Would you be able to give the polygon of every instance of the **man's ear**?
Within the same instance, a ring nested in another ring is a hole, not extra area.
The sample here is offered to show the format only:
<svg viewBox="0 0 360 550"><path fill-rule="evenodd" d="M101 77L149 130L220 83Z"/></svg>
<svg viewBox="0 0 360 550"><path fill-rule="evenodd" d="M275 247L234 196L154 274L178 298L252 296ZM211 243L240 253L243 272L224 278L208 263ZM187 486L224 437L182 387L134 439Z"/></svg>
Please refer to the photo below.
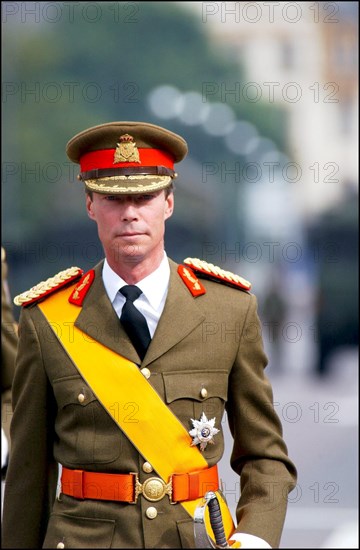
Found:
<svg viewBox="0 0 360 550"><path fill-rule="evenodd" d="M172 213L173 215L174 207L174 194L172 193L170 193L168 197L166 199L165 216L165 220L166 220L171 217Z"/></svg>
<svg viewBox="0 0 360 550"><path fill-rule="evenodd" d="M88 215L90 219L95 220L95 215L93 209L93 205L94 205L93 201L89 195L87 193L86 195L86 208Z"/></svg>

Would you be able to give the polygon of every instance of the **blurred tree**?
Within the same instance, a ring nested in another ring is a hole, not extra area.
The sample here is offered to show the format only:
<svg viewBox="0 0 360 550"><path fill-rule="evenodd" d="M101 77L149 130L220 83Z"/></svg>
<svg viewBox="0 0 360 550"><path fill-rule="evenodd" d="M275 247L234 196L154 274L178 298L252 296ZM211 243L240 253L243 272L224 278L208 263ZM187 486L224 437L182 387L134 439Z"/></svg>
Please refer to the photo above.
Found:
<svg viewBox="0 0 360 550"><path fill-rule="evenodd" d="M206 26L178 3L143 2L65 3L48 4L23 2L16 17L7 17L3 27L3 204L4 211L3 240L7 244L9 263L18 251L18 267L24 267L24 249L29 241L30 253L25 257L35 283L41 261L49 262L49 276L58 269L63 269L71 258L52 254L38 254L44 243L67 242L71 234L78 241L87 236L92 243L95 236L84 209L79 212L79 189L76 178L77 170L68 160L64 148L69 138L82 129L111 120L145 120L159 124L164 123L150 113L147 101L149 91L162 84L174 85L184 92L192 90L202 94L204 81L222 85L229 89L242 82L242 74L238 64L226 58L208 37ZM211 216L205 213L203 204L197 201L198 228L180 225L181 211L173 226L173 243L180 241L174 233L182 228L194 250L199 249L203 240L239 239L238 204L234 197L238 193L241 182L231 185L208 183L212 188ZM241 101L230 95L225 100L238 117L254 123L259 133L274 140L279 148L285 148L284 135L285 114L273 105ZM181 134L189 141L191 156L196 162L234 163L234 156L220 138L209 135L198 127L184 125L175 120L165 122L168 128ZM23 281L14 281L14 291L22 290ZM13 273L16 279L18 272L14 265ZM27 276L22 268L21 279Z"/></svg>

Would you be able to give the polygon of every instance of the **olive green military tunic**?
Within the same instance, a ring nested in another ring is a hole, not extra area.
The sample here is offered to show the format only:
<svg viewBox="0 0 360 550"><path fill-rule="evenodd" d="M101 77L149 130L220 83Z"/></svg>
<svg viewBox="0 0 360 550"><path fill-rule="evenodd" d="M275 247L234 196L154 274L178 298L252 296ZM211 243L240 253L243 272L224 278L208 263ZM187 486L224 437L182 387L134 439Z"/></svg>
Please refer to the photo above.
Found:
<svg viewBox="0 0 360 550"><path fill-rule="evenodd" d="M20 323L20 339L13 393L15 411L11 428L13 445L8 472L3 523L3 548L194 548L193 520L180 504L170 504L168 496L153 504L141 495L136 504L80 499L61 494L56 498L58 475L57 463L72 469L112 473L138 472L141 484L154 474L142 456L104 409L54 335L38 306L34 304L22 309ZM223 455L224 445L221 420L225 409L234 440L230 466L241 476L241 495L237 511L237 531L253 534L264 539L274 547L279 543L287 506L287 495L296 482L296 470L288 456L279 420L272 405L272 390L264 371L267 361L263 348L255 295L210 280L201 280L207 292L194 298L177 272L177 265L169 259L171 271L169 289L164 309L155 333L141 366L151 371L148 381L166 404L188 430L193 429L191 419L199 419L203 412L210 418L216 418L216 426L220 431L214 438L214 444L206 447L202 454L210 466L217 464ZM97 341L139 365L139 359L106 294L101 277L102 262L95 267L95 278L79 310L76 326ZM136 408L126 409L127 403L119 403L120 410L136 415ZM135 403L134 407L146 407L146 403ZM99 363L99 378L105 374ZM159 418L159 437L161 437L161 418Z"/></svg>

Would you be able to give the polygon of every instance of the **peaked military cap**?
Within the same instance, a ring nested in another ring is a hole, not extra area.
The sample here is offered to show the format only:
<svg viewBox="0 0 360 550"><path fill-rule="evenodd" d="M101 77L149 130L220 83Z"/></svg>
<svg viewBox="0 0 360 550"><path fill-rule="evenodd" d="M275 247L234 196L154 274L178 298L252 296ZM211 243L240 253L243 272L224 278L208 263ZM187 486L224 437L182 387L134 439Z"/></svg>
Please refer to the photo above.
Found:
<svg viewBox="0 0 360 550"><path fill-rule="evenodd" d="M128 121L107 123L89 128L77 134L67 143L66 152L70 160L81 165L78 178L84 182L87 189L98 193L111 194L130 194L154 192L168 187L176 174L174 170L174 164L180 161L186 156L188 149L186 141L180 136L162 127L149 123Z"/></svg>

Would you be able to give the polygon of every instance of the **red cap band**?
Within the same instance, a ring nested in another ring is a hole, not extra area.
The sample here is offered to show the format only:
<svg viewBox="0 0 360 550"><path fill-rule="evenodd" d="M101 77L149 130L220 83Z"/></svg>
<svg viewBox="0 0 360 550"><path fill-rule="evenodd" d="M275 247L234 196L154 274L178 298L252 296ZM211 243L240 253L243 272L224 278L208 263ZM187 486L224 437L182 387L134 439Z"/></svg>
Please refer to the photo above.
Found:
<svg viewBox="0 0 360 550"><path fill-rule="evenodd" d="M138 166L164 166L173 170L174 168L174 162L172 157L168 154L160 150L148 148L138 148L141 163L135 162L120 162L114 163L115 149L107 149L90 152L83 155L80 160L81 173L95 169L116 168L120 168Z"/></svg>

